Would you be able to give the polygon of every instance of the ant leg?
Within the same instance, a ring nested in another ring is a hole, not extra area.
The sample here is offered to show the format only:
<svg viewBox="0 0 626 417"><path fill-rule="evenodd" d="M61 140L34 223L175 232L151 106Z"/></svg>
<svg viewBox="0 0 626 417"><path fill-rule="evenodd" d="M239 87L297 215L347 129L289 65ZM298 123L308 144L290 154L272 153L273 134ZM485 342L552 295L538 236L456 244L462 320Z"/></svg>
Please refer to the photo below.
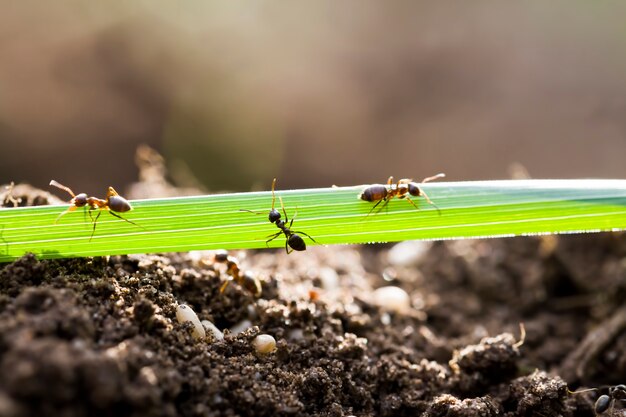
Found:
<svg viewBox="0 0 626 417"><path fill-rule="evenodd" d="M306 236L314 242L317 243L320 243L316 241L316 240L306 233L301 231L293 231L293 233L296 233L301 234Z"/></svg>
<svg viewBox="0 0 626 417"><path fill-rule="evenodd" d="M438 206L434 203L432 201L424 191L420 189L421 193L421 196L423 196L427 202L428 203L431 205L438 211L439 215L441 214L441 211ZM407 198L410 202L410 200L407 196Z"/></svg>
<svg viewBox="0 0 626 417"><path fill-rule="evenodd" d="M220 293L223 293L225 291L229 284L233 279L232 277L229 277L220 288Z"/></svg>
<svg viewBox="0 0 626 417"><path fill-rule="evenodd" d="M294 251L293 249L289 250L288 242L288 238L285 242L285 249L287 254L289 254Z"/></svg>
<svg viewBox="0 0 626 417"><path fill-rule="evenodd" d="M387 184L388 186L392 186L394 181L394 177L392 176L391 175L388 179Z"/></svg>
<svg viewBox="0 0 626 417"><path fill-rule="evenodd" d="M69 212L76 210L77 207L75 206L70 206L70 207L58 215L54 222L56 225L61 217Z"/></svg>
<svg viewBox="0 0 626 417"><path fill-rule="evenodd" d="M282 210L285 216L285 222L288 222L289 220L285 209L284 206L283 202L282 197L279 197L279 202L280 200ZM292 221L293 223L293 220Z"/></svg>
<svg viewBox="0 0 626 417"><path fill-rule="evenodd" d="M252 211L252 210L243 209L239 209L239 211L242 211L251 213L257 215L264 214L266 213Z"/></svg>
<svg viewBox="0 0 626 417"><path fill-rule="evenodd" d="M276 178L274 178L272 184L272 189L271 187L272 195L272 210L274 210L275 202L275 188Z"/></svg>
<svg viewBox="0 0 626 417"><path fill-rule="evenodd" d="M93 223L93 228L92 233L89 240L91 242L95 234L96 227L98 218L100 217L101 213L101 211L100 210L94 220L92 216ZM91 214L91 210L89 210L90 218L92 215Z"/></svg>
<svg viewBox="0 0 626 417"><path fill-rule="evenodd" d="M386 199L382 199L378 201L372 208L368 213L366 217L368 217L376 208L381 202L386 201L387 201Z"/></svg>
<svg viewBox="0 0 626 417"><path fill-rule="evenodd" d="M417 209L419 210L419 208L412 199L409 199L411 198L407 196L409 195L405 195L400 198L405 199L412 205Z"/></svg>
<svg viewBox="0 0 626 417"><path fill-rule="evenodd" d="M282 231L280 231L273 235L269 235L268 237L272 236L271 237L270 239L266 241L266 246L268 246L268 243L280 236L282 233Z"/></svg>
<svg viewBox="0 0 626 417"><path fill-rule="evenodd" d="M293 223L297 215L297 206L296 209L292 218L289 224L289 227L287 228L291 229ZM285 215L286 217L286 214Z"/></svg>
<svg viewBox="0 0 626 417"><path fill-rule="evenodd" d="M114 216L118 218L136 226L144 230L145 230L143 227L117 214L110 210L108 210L109 213Z"/></svg>

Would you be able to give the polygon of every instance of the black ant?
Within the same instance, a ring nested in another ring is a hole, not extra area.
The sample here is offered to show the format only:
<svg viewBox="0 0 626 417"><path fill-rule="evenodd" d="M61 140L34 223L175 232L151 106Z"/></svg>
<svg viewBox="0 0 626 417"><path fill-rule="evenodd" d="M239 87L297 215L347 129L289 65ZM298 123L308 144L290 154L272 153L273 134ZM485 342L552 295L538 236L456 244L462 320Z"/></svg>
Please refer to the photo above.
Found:
<svg viewBox="0 0 626 417"><path fill-rule="evenodd" d="M358 195L359 199L370 202L377 201L368 214L369 215L379 204L384 202L383 207L387 205L391 199L395 197L406 200L417 209L420 209L409 196L420 197L424 197L427 202L432 205L440 212L439 208L433 203L425 192L420 188L418 183L414 183L412 179L401 179L395 183L392 175L388 180L386 185L380 184L374 184L369 186ZM421 184L445 177L445 174L440 173L423 179Z"/></svg>
<svg viewBox="0 0 626 417"><path fill-rule="evenodd" d="M275 224L280 230L280 231L273 235L269 235L270 239L266 240L266 245L271 241L283 234L286 236L285 249L288 255L294 251L302 251L306 250L306 245L304 240L299 234L304 235L316 243L319 243L309 235L304 232L300 231L291 230L292 225L296 215L289 221L287 214L285 210L282 198L279 197L281 207L285 217L285 220L281 220L281 215L279 211L275 209L275 188L276 178L274 178L272 184L272 207L268 215L268 218L270 222ZM256 214L262 214L250 210L242 209L240 210ZM285 225L289 222L289 226Z"/></svg>
<svg viewBox="0 0 626 417"><path fill-rule="evenodd" d="M69 193L72 197L69 208L63 212L55 219L55 225L62 216L69 212L85 206L89 207L88 213L93 223L93 230L89 241L91 241L95 233L97 221L103 210L107 211L112 215L136 226L141 227L135 223L116 214L126 212L132 210L131 204L124 198L117 193L113 187L109 186L108 189L106 199L101 199L94 197L90 197L85 193L76 194L68 187L61 184L54 180L51 180L50 184ZM91 215L93 210L100 210L95 218Z"/></svg>
<svg viewBox="0 0 626 417"><path fill-rule="evenodd" d="M252 293L255 297L259 297L262 291L261 284L258 278L250 271L246 271L242 272L239 266L238 261L235 257L231 256L225 251L219 251L213 256L213 261L219 263L226 265L226 273L230 276L220 288L220 293L223 293L231 281L236 281L241 286Z"/></svg>
<svg viewBox="0 0 626 417"><path fill-rule="evenodd" d="M595 413L598 415L602 414L609 410L612 410L615 402L618 401L626 401L626 385L621 384L615 386L609 387L608 394L601 395L596 401L594 407ZM592 388L579 391L569 392L575 394L582 393L590 391L596 391L598 388Z"/></svg>

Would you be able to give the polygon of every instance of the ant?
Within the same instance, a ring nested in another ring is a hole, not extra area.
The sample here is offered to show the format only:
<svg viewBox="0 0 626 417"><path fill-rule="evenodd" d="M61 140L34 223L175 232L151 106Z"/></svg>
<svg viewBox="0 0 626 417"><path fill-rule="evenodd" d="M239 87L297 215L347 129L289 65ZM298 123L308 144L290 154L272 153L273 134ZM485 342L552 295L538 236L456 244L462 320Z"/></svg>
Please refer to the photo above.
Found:
<svg viewBox="0 0 626 417"><path fill-rule="evenodd" d="M424 197L427 202L432 205L440 212L439 208L433 203L425 192L420 188L418 183L414 183L412 179L401 179L394 184L393 176L390 176L386 185L380 184L375 184L369 186L358 195L359 199L370 202L377 202L370 211L367 216L381 203L384 202L383 207L387 205L392 198L397 197L400 199L405 199L418 210L420 209L409 196L420 197ZM445 177L445 174L440 173L423 179L421 184Z"/></svg>
<svg viewBox="0 0 626 417"><path fill-rule="evenodd" d="M259 297L262 291L261 284L258 278L250 271L245 271L242 273L239 266L238 261L235 257L231 256L225 251L218 251L213 258L213 262L221 263L226 265L226 273L230 276L220 288L220 293L224 292L231 281L236 281L241 286L252 293L255 297Z"/></svg>
<svg viewBox="0 0 626 417"><path fill-rule="evenodd" d="M275 209L275 188L276 178L274 178L272 184L272 207L268 215L268 220L276 225L281 230L273 235L269 235L269 239L266 241L266 245L271 241L283 234L286 236L285 249L288 255L294 251L302 251L306 250L306 244L303 238L299 234L304 235L316 243L319 243L309 235L304 232L300 231L291 230L292 225L296 215L289 221L283 202L282 197L279 197L281 207L285 217L285 220L281 220L281 215L279 211ZM244 211L256 214L263 214L242 208L240 211ZM288 226L285 225L289 222Z"/></svg>
<svg viewBox="0 0 626 417"><path fill-rule="evenodd" d="M132 210L132 207L128 201L117 193L113 187L109 186L107 193L106 199L101 199L94 197L90 197L85 193L76 194L68 187L61 184L54 180L51 180L50 184L69 193L73 197L70 201L70 207L59 215L54 222L56 224L62 216L69 212L76 210L78 208L88 206L89 208L88 212L93 224L93 230L89 241L91 241L95 233L97 221L103 210L107 211L112 215L136 226L141 227L135 223L122 217L118 214ZM94 219L91 213L94 210L100 210Z"/></svg>
<svg viewBox="0 0 626 417"><path fill-rule="evenodd" d="M621 384L615 386L609 387L608 394L601 395L596 401L594 407L595 413L598 415L602 414L609 410L612 410L615 402L618 401L626 401L626 385ZM598 388L592 388L579 391L569 392L575 394L582 393L590 391L596 391Z"/></svg>

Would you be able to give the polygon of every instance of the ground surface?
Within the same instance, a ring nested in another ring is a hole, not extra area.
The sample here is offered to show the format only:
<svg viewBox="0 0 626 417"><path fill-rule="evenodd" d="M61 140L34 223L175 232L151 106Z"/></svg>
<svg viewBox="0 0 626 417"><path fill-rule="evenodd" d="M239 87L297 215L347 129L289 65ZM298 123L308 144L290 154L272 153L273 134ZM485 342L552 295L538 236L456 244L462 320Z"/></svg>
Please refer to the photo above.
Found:
<svg viewBox="0 0 626 417"><path fill-rule="evenodd" d="M406 242L393 246L311 248L288 256L280 251L234 253L241 267L259 274L263 288L260 299L235 283L220 294L220 287L227 278L223 264L214 262L212 252L41 261L29 255L0 269L0 416L310 416L500 416L592 416L596 393L569 394L566 388L599 387L626 382L626 309L621 305L626 293L626 237L620 233L429 243ZM201 319L208 319L224 330L239 325L247 329L237 334L227 332L223 340L193 338L190 324L180 324L175 317L177 303L189 304ZM409 293L411 308L396 312L397 302L381 307L375 304L374 289L385 286L399 286ZM255 352L251 340L262 332L276 337L277 351L264 356ZM527 331L523 344L519 344L521 322ZM624 412L618 404L612 414Z"/></svg>

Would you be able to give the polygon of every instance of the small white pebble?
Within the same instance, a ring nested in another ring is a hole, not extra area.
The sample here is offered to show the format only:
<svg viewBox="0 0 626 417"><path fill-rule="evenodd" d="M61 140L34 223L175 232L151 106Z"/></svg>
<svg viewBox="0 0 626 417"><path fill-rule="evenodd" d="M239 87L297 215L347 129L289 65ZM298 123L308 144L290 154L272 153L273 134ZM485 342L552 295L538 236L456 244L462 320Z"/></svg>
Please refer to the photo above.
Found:
<svg viewBox="0 0 626 417"><path fill-rule="evenodd" d="M272 352L276 349L276 340L271 335L265 334L260 334L254 339L252 343L257 353L262 354L268 354Z"/></svg>
<svg viewBox="0 0 626 417"><path fill-rule="evenodd" d="M184 304L177 305L176 313L176 317L179 323L190 322L193 324L194 328L191 334L196 338L204 338L206 334L203 326L195 312L188 306Z"/></svg>
<svg viewBox="0 0 626 417"><path fill-rule="evenodd" d="M374 304L388 311L403 312L410 308L410 298L407 292L400 288L395 286L388 286L382 287L374 291L373 298Z"/></svg>
<svg viewBox="0 0 626 417"><path fill-rule="evenodd" d="M230 332L234 335L236 335L251 327L252 327L252 322L249 320L245 319L237 323L230 328Z"/></svg>
<svg viewBox="0 0 626 417"><path fill-rule="evenodd" d="M215 339L215 340L220 341L224 339L224 335L223 334L211 321L207 320L202 320L201 322L206 331L210 331L213 335Z"/></svg>
<svg viewBox="0 0 626 417"><path fill-rule="evenodd" d="M333 291L339 288L339 277L337 273L334 269L327 267L322 267L319 271L319 276L321 283L322 288L328 291Z"/></svg>
<svg viewBox="0 0 626 417"><path fill-rule="evenodd" d="M393 246L389 251L387 255L387 259L389 263L395 266L409 266L417 263L428 250L432 246L431 242L421 241L404 241Z"/></svg>

